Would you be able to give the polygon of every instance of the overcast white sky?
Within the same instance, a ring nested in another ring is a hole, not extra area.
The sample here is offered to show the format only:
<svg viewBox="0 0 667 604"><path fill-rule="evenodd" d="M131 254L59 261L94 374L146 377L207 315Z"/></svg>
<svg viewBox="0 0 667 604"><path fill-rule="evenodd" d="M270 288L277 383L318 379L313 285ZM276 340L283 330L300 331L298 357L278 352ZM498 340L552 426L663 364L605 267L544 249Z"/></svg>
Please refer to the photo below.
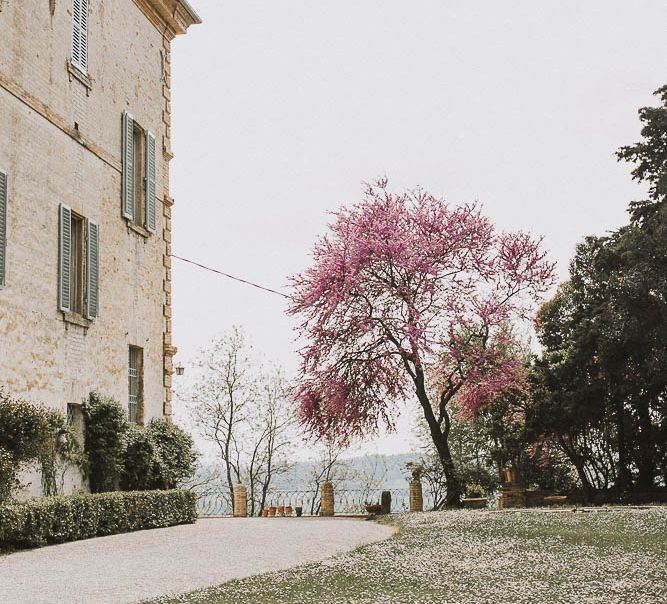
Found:
<svg viewBox="0 0 667 604"><path fill-rule="evenodd" d="M327 224L329 211L359 199L362 181L386 174L396 189L420 185L454 203L479 199L501 229L524 229L544 236L563 278L576 243L586 234L601 234L624 223L627 202L644 194L630 179L628 166L615 162L615 148L639 140L638 107L656 103L650 93L667 81L667 2L663 0L520 0L514 1L376 0L190 0L204 21L173 43L174 159L171 178L175 207L173 252L280 290L291 275L308 266L310 249ZM234 324L242 324L258 348L293 372L297 365L291 320L284 315L285 300L174 261L174 332L180 360L186 367L199 347ZM405 420L396 434L365 445L364 451L403 452L410 446L410 420Z"/></svg>

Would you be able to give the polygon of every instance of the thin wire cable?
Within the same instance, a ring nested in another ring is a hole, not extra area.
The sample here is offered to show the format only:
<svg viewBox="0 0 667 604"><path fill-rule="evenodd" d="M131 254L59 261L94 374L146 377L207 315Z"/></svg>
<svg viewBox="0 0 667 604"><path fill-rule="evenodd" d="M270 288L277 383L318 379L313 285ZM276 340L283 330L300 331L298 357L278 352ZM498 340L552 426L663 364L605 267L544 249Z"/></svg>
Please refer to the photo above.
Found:
<svg viewBox="0 0 667 604"><path fill-rule="evenodd" d="M278 291L252 282L239 277L234 276L214 268L213 268L174 254L170 254L171 257L196 266L231 279L271 293L276 294L287 299L291 299L288 295Z"/></svg>

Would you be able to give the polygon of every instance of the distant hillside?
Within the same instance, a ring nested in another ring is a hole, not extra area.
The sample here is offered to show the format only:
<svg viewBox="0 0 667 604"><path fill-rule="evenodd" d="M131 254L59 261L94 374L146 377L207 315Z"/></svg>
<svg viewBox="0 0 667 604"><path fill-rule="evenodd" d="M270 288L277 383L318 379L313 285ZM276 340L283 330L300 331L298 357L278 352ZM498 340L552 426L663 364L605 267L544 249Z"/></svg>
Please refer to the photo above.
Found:
<svg viewBox="0 0 667 604"><path fill-rule="evenodd" d="M416 460L416 454L407 454L385 455L375 454L349 458L339 460L335 469L335 480L340 488L355 490L365 488L369 486L380 489L407 489L410 473L404 468L408 462ZM313 475L317 473L316 462L297 462L287 474L279 477L274 486L276 490L307 490L313 487Z"/></svg>

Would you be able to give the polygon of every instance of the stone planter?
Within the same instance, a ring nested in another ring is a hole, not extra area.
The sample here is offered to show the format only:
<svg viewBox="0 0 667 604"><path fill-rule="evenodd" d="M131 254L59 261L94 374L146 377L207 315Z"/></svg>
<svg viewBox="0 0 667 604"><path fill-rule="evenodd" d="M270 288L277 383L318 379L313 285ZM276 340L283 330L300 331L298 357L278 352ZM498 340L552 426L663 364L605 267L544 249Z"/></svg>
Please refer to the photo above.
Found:
<svg viewBox="0 0 667 604"><path fill-rule="evenodd" d="M487 507L488 499L486 498L464 498L462 501L463 507L467 509L483 509Z"/></svg>

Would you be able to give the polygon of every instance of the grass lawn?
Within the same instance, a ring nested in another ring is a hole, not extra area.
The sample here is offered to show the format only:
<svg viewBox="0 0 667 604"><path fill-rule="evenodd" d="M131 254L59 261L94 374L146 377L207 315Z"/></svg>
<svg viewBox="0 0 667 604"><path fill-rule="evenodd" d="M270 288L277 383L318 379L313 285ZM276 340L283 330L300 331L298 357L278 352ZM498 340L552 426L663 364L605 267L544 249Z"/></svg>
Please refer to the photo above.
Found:
<svg viewBox="0 0 667 604"><path fill-rule="evenodd" d="M154 603L258 604L281 603L348 603L425 604L508 603L512 604L554 602L581 604L586 603L667 603L667 510L662 508L601 512L541 511L456 511L398 515L382 520L399 526L399 532L389 540L365 546L322 562L308 564L285 571L256 576L170 599L157 599Z"/></svg>

